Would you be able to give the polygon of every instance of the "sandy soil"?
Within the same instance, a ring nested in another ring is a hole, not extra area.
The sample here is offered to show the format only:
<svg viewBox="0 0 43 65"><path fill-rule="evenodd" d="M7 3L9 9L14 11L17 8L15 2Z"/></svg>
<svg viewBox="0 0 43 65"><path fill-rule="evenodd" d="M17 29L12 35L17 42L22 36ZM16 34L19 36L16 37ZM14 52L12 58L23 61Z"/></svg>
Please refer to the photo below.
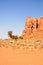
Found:
<svg viewBox="0 0 43 65"><path fill-rule="evenodd" d="M38 50L40 49L38 49L32 50L34 51L27 49L15 49L11 47L5 48L7 47L3 47L1 48L0 49L0 65L43 65L43 49Z"/></svg>

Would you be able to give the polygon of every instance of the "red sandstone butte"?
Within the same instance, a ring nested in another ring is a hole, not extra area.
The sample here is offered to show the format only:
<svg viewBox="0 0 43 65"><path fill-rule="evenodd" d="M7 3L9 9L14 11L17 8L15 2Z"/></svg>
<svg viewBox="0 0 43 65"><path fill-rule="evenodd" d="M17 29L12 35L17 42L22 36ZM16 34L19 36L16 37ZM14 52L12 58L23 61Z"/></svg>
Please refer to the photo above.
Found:
<svg viewBox="0 0 43 65"><path fill-rule="evenodd" d="M24 39L34 38L38 38L41 39L42 38L43 40L43 16L39 18L37 18L27 17L24 30L23 31L22 35Z"/></svg>

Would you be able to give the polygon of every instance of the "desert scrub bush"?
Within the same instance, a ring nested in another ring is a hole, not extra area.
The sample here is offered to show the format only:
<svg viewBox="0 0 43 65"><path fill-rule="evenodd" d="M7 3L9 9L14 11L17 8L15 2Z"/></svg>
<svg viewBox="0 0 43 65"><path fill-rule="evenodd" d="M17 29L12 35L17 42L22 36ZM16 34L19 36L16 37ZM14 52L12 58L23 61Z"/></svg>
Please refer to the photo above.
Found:
<svg viewBox="0 0 43 65"><path fill-rule="evenodd" d="M3 47L6 47L7 49L8 45L8 40L7 39L3 39L1 43L2 48Z"/></svg>
<svg viewBox="0 0 43 65"><path fill-rule="evenodd" d="M17 34L16 36L14 35L12 35L12 31L8 31L8 36L12 39L13 39L17 40L18 38Z"/></svg>
<svg viewBox="0 0 43 65"><path fill-rule="evenodd" d="M41 40L40 47L41 45L40 49L42 49L43 47L43 40Z"/></svg>
<svg viewBox="0 0 43 65"><path fill-rule="evenodd" d="M10 46L14 47L16 43L16 40L10 40L9 43Z"/></svg>
<svg viewBox="0 0 43 65"><path fill-rule="evenodd" d="M16 45L20 45L21 41L19 40L17 40L16 43Z"/></svg>
<svg viewBox="0 0 43 65"><path fill-rule="evenodd" d="M26 45L26 40L22 40L20 46L22 49L25 49Z"/></svg>
<svg viewBox="0 0 43 65"><path fill-rule="evenodd" d="M35 44L34 47L40 49L41 49L41 47L43 44L42 45L42 40L37 40L33 43Z"/></svg>
<svg viewBox="0 0 43 65"><path fill-rule="evenodd" d="M0 47L2 47L2 39L0 39Z"/></svg>
<svg viewBox="0 0 43 65"><path fill-rule="evenodd" d="M19 36L19 39L23 39L23 37L21 36Z"/></svg>
<svg viewBox="0 0 43 65"><path fill-rule="evenodd" d="M8 31L8 35L11 39L12 37L12 31Z"/></svg>
<svg viewBox="0 0 43 65"><path fill-rule="evenodd" d="M16 36L12 36L13 39L17 40L18 38L17 34Z"/></svg>

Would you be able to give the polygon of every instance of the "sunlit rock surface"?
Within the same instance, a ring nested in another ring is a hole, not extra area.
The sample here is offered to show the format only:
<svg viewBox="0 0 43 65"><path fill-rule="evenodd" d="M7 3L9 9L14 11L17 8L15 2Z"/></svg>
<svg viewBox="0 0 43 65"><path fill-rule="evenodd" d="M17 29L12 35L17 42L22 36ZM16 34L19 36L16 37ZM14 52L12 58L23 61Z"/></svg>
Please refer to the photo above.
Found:
<svg viewBox="0 0 43 65"><path fill-rule="evenodd" d="M38 39L36 38L43 39L43 16L39 18L37 18L27 17L24 30L23 31L22 35L24 39L34 38Z"/></svg>

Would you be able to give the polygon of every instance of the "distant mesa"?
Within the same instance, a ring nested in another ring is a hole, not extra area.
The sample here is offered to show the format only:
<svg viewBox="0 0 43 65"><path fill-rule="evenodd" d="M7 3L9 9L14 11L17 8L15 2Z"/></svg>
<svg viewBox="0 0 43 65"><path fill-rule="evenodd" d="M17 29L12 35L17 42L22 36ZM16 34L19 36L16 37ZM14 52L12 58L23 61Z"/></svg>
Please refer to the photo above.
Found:
<svg viewBox="0 0 43 65"><path fill-rule="evenodd" d="M42 16L39 18L33 18L29 16L30 17L27 17L24 30L23 29L22 35L24 39L35 38L40 38L38 39L43 38L43 16Z"/></svg>

